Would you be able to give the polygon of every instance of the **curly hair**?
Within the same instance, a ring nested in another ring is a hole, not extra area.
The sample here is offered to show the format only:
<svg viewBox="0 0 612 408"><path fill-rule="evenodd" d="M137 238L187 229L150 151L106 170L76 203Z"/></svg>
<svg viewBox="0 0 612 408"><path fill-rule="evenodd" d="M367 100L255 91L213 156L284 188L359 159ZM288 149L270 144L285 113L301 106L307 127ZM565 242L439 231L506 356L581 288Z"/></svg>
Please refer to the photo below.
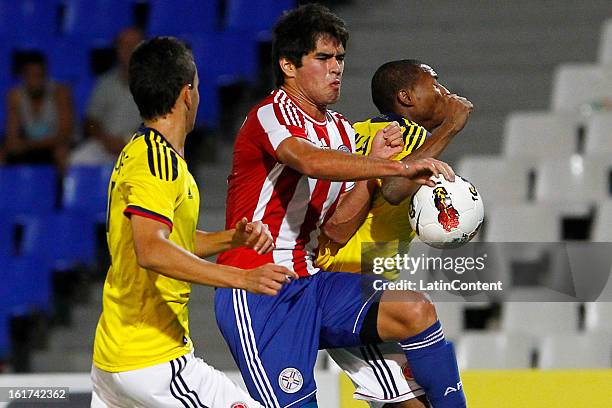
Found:
<svg viewBox="0 0 612 408"><path fill-rule="evenodd" d="M272 61L276 87L284 85L284 74L278 63L281 58L286 58L297 67L301 67L301 60L303 56L315 50L317 40L323 36L329 36L339 41L345 49L349 38L349 34L344 21L334 14L327 8L319 4L311 3L297 8L284 13L277 22L273 30Z"/></svg>

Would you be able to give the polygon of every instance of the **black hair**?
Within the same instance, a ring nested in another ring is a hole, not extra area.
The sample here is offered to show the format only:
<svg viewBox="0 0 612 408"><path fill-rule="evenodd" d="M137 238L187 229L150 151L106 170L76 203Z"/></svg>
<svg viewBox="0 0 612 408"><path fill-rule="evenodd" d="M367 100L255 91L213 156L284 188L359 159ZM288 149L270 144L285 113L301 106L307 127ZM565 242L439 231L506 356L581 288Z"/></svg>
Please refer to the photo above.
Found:
<svg viewBox="0 0 612 408"><path fill-rule="evenodd" d="M387 62L379 67L372 78L371 85L371 90L373 102L381 114L393 112L395 100L398 92L403 88L412 89L422 71L421 65L424 65L421 61L410 59Z"/></svg>
<svg viewBox="0 0 612 408"><path fill-rule="evenodd" d="M44 69L48 68L47 67L47 62L45 54L39 50L32 49L28 50L18 50L14 52L13 57L13 74L22 74L23 70L26 66L31 64L40 66Z"/></svg>
<svg viewBox="0 0 612 408"><path fill-rule="evenodd" d="M344 21L334 14L327 8L319 4L314 3L304 5L284 13L273 28L272 61L276 87L284 85L284 74L279 65L280 58L286 58L297 67L301 67L301 60L303 56L315 50L317 40L322 36L327 35L337 40L346 48L349 35Z"/></svg>
<svg viewBox="0 0 612 408"><path fill-rule="evenodd" d="M141 43L131 56L129 66L129 87L135 102L138 107L141 117L146 120L151 120L170 113L183 87L188 84L193 84L196 70L192 52L185 43L173 37L155 37Z"/></svg>

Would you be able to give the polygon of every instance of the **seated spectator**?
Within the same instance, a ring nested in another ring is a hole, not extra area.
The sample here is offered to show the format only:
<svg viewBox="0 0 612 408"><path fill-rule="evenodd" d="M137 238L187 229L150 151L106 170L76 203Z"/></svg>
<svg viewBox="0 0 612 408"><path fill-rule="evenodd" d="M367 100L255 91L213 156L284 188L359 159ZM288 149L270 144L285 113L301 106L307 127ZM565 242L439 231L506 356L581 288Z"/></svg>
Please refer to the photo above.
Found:
<svg viewBox="0 0 612 408"><path fill-rule="evenodd" d="M62 174L66 167L70 143L72 139L74 127L74 111L71 92L67 86L56 83L47 77L46 61L45 57L41 52L34 51L24 53L19 65L19 75L22 83L10 89L7 96L6 133L5 143L0 154L0 161L10 164L29 163L45 163L54 164Z"/></svg>
<svg viewBox="0 0 612 408"><path fill-rule="evenodd" d="M86 138L73 152L70 159L71 164L101 164L115 161L117 156L139 126L141 121L138 110L129 91L128 80L128 69L130 56L135 48L144 38L142 31L136 28L127 28L120 33L116 41L117 66L100 77L96 83L86 111L84 133Z"/></svg>

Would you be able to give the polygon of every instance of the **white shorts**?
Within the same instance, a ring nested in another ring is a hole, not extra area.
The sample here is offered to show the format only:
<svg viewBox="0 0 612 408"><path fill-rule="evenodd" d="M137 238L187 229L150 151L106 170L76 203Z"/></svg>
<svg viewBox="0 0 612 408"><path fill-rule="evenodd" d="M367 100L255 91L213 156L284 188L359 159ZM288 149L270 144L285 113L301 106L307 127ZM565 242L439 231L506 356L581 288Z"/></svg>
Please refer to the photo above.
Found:
<svg viewBox="0 0 612 408"><path fill-rule="evenodd" d="M383 343L383 344L341 349L327 349L328 353L340 368L346 372L356 387L354 398L360 400L368 401L371 408L379 408L388 403L395 403L412 399L425 394L424 389L415 382L409 369L405 355L398 343Z"/></svg>
<svg viewBox="0 0 612 408"><path fill-rule="evenodd" d="M106 372L93 366L91 373L93 387L91 408L111 407L115 408L124 407L142 407L153 408L157 407L198 408L206 407L211 408L264 408L261 404L252 399L248 394L232 382L221 372L208 365L201 359L196 357L191 353L166 363L140 369L115 373Z"/></svg>

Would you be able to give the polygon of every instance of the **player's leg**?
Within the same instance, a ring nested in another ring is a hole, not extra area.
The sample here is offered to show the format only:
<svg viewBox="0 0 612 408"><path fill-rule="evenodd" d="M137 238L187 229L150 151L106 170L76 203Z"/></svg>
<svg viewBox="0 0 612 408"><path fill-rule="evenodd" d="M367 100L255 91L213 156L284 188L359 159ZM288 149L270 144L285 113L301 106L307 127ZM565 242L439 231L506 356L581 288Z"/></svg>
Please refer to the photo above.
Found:
<svg viewBox="0 0 612 408"><path fill-rule="evenodd" d="M466 403L458 368L453 345L445 339L441 324L438 320L434 306L426 296L417 292L405 291L403 292L385 292L380 299L378 312L376 316L376 332L372 328L374 322L370 321L363 326L370 332L363 335L376 335L385 341L397 341L401 344L416 381L425 388L427 397L435 408L465 407Z"/></svg>
<svg viewBox="0 0 612 408"><path fill-rule="evenodd" d="M251 396L267 407L276 408L288 406L303 407L310 403L316 405L316 386L314 378L314 366L317 354L319 338L320 313L317 307L315 286L311 284L319 278L315 277L301 278L286 285L277 296L254 295L242 290L218 289L215 295L215 309L218 325L240 370Z"/></svg>
<svg viewBox="0 0 612 408"><path fill-rule="evenodd" d="M328 349L329 354L339 367L344 370L356 387L354 395L355 399L367 401L371 408L424 408L429 406L424 395L424 391L413 379L404 354L398 343L383 343L379 345L374 344L351 348Z"/></svg>

